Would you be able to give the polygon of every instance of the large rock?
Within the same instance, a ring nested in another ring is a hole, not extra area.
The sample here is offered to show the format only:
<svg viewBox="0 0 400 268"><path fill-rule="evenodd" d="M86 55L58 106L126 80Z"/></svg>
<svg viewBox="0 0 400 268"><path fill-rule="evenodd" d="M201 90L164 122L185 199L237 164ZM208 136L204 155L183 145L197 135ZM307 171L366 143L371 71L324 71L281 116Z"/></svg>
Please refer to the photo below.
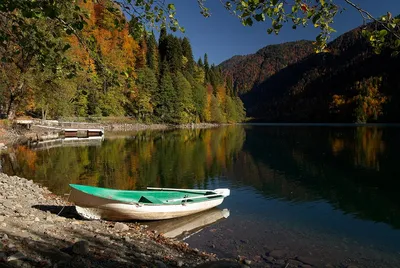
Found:
<svg viewBox="0 0 400 268"><path fill-rule="evenodd" d="M129 226L127 226L127 225L123 223L117 222L114 226L114 230L120 232L128 231L129 230Z"/></svg>
<svg viewBox="0 0 400 268"><path fill-rule="evenodd" d="M77 242L72 246L72 252L78 255L87 255L89 252L89 243L86 241L82 240Z"/></svg>

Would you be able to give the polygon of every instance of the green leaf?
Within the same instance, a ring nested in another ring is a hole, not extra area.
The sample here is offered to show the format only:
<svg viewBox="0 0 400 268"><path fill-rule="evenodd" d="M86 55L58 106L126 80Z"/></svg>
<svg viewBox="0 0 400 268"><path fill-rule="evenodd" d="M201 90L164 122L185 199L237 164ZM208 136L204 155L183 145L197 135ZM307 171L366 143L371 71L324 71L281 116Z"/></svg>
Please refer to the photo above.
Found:
<svg viewBox="0 0 400 268"><path fill-rule="evenodd" d="M382 37L386 36L388 33L388 31L383 29L384 30L379 31L379 36Z"/></svg>
<svg viewBox="0 0 400 268"><path fill-rule="evenodd" d="M259 13L261 14L257 14L254 16L257 21L265 21L265 17L264 13Z"/></svg>
<svg viewBox="0 0 400 268"><path fill-rule="evenodd" d="M168 9L174 11L176 10L175 5L170 3L169 5L168 3Z"/></svg>
<svg viewBox="0 0 400 268"><path fill-rule="evenodd" d="M278 0L272 0L271 3L271 4L275 6L278 2Z"/></svg>
<svg viewBox="0 0 400 268"><path fill-rule="evenodd" d="M317 13L312 19L313 24L315 25L321 17L321 14L319 13Z"/></svg>
<svg viewBox="0 0 400 268"><path fill-rule="evenodd" d="M253 25L253 21L249 16L247 19L243 21L243 25L245 26L249 25L247 26L252 26Z"/></svg>

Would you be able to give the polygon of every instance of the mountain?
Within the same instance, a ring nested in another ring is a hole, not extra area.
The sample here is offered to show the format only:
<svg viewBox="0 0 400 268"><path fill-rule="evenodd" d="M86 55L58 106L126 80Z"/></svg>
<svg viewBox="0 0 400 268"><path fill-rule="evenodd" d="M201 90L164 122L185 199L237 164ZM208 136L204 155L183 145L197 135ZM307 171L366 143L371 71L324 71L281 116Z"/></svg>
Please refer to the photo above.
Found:
<svg viewBox="0 0 400 268"><path fill-rule="evenodd" d="M311 41L301 40L303 41L290 42L282 44L266 46L258 51L254 54L243 56L235 56L223 62L219 65L224 71L228 75L234 80L234 90L240 94L243 94L249 91L282 69L301 60L313 52L313 46Z"/></svg>
<svg viewBox="0 0 400 268"><path fill-rule="evenodd" d="M256 121L275 122L353 122L361 123L372 122L399 122L397 115L400 111L400 84L396 71L400 66L399 57L392 57L390 51L384 51L378 55L374 54L372 49L361 34L362 29L359 27L338 37L328 45L328 52L317 54L311 53L301 58L297 51L292 63L271 74L260 68L251 73L250 77L233 75L235 85L251 85L250 90L246 90L241 96L247 110L248 116L253 117ZM244 62L251 59L252 55L240 57L235 57L221 64L222 69L228 76L232 75L232 64L226 64L240 60ZM261 81L254 82L254 76L266 78ZM280 47L286 48L289 44L283 44L274 49L278 52ZM266 64L273 62L271 58L266 59ZM270 50L271 45L260 50Z"/></svg>

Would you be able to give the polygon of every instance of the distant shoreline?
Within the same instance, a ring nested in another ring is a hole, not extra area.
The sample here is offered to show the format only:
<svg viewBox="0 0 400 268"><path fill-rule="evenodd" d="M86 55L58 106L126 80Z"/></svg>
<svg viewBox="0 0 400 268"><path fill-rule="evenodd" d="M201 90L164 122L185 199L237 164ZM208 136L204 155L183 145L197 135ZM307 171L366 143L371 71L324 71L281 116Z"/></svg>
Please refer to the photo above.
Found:
<svg viewBox="0 0 400 268"><path fill-rule="evenodd" d="M63 128L88 129L102 129L107 132L126 132L133 131L156 130L188 129L203 129L214 128L230 124L205 123L181 124L177 125L169 124L155 124L133 123L109 122L73 122L75 121L67 122L61 122L53 120L49 120L42 123L41 120L33 120L32 125L28 126L15 124L10 125L0 124L0 150L6 146L18 143L24 143L30 141L34 141L47 140L54 136L54 134L58 134Z"/></svg>

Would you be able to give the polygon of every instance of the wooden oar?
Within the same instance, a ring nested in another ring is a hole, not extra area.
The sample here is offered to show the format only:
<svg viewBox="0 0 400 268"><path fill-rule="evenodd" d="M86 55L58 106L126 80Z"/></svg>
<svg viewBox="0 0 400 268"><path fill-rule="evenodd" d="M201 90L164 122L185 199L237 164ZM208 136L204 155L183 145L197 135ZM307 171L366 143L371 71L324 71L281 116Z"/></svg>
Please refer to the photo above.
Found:
<svg viewBox="0 0 400 268"><path fill-rule="evenodd" d="M167 200L164 202L172 202L181 201L189 199L191 200L193 199L206 198L210 197L223 196L222 194L214 194L210 195L206 195L195 197L187 197L176 199Z"/></svg>
<svg viewBox="0 0 400 268"><path fill-rule="evenodd" d="M206 190L194 189L185 189L169 188L163 188L151 187L147 187L148 190L157 190L164 191L162 190L169 191L176 191L193 192L214 192L214 190L210 190L204 189Z"/></svg>

